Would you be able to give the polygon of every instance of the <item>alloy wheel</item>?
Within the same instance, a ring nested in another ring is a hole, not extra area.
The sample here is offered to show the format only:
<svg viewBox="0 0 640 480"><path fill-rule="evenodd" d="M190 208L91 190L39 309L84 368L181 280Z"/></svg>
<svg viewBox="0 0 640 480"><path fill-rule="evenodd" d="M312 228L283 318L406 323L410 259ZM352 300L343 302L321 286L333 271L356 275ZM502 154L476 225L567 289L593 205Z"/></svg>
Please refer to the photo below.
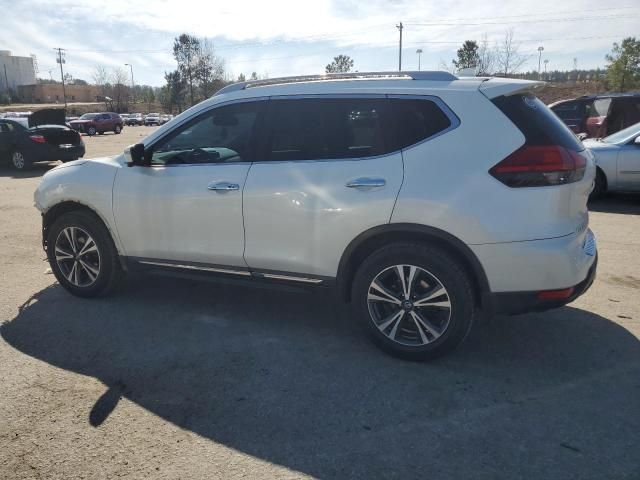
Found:
<svg viewBox="0 0 640 480"><path fill-rule="evenodd" d="M93 284L99 276L100 270L100 253L96 243L92 237L82 228L69 226L65 228L59 233L55 243L55 257L57 265L61 272L68 282L77 287L87 287Z"/></svg>
<svg viewBox="0 0 640 480"><path fill-rule="evenodd" d="M12 156L12 161L13 165L16 169L21 170L25 167L25 160L23 154L20 152L14 152Z"/></svg>
<svg viewBox="0 0 640 480"><path fill-rule="evenodd" d="M452 307L449 294L443 285L433 274L422 268L412 265L394 265L383 270L374 278L369 287L367 300L368 308L371 319L380 332L393 341L404 345L418 347L434 342L444 334L450 324Z"/></svg>

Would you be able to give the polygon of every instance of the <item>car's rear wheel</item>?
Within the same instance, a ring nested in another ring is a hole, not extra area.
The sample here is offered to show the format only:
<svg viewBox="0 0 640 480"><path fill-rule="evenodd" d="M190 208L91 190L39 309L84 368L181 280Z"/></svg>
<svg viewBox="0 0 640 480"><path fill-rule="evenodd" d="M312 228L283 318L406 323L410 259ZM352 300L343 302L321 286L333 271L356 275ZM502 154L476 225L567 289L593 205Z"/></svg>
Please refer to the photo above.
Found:
<svg viewBox="0 0 640 480"><path fill-rule="evenodd" d="M95 127L91 126L87 128L87 133L89 136L93 136L96 135L97 131Z"/></svg>
<svg viewBox="0 0 640 480"><path fill-rule="evenodd" d="M116 125L114 129L114 133L116 134L120 134L122 129L120 125Z"/></svg>
<svg viewBox="0 0 640 480"><path fill-rule="evenodd" d="M17 150L11 153L11 161L13 168L20 171L29 169L31 166L31 162L27 158L23 152Z"/></svg>
<svg viewBox="0 0 640 480"><path fill-rule="evenodd" d="M397 243L377 250L366 259L356 273L353 291L354 307L365 329L376 344L392 355L413 360L423 360L435 358L451 351L460 345L470 331L476 313L475 298L472 284L465 270L454 257L444 250L423 244Z"/></svg>
<svg viewBox="0 0 640 480"><path fill-rule="evenodd" d="M104 225L96 216L84 211L75 211L61 215L48 230L47 241L47 256L53 272L60 284L72 294L83 297L93 297L106 294L116 286L121 278L123 273L119 262L117 251L109 233Z"/></svg>

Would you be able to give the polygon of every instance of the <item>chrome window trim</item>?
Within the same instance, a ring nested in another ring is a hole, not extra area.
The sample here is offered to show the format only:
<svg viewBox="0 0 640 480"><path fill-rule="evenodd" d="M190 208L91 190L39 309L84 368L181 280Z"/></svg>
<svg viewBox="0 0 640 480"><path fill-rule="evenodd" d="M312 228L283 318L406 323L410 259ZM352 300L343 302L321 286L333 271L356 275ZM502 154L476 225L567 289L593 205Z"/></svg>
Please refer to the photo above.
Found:
<svg viewBox="0 0 640 480"><path fill-rule="evenodd" d="M217 108L234 104L258 101L271 101L295 99L316 99L320 98L335 99L406 99L425 100L434 102L449 119L451 124L448 128L409 146L379 155L362 157L337 158L329 159L283 160L261 160L225 163L221 162L164 165L150 165L141 168L163 169L168 168L219 165L243 165L255 163L264 164L278 164L296 162L366 161L394 155L413 148L447 133L459 127L462 121L441 98L434 95L403 94L367 93L331 93L325 94L319 93L317 94L305 94L277 95L241 98L229 100L212 105L199 111L176 125L162 136L156 139L144 148L151 148L182 126L196 118L207 114Z"/></svg>
<svg viewBox="0 0 640 480"><path fill-rule="evenodd" d="M406 150L413 148L447 133L459 127L461 123L459 118L441 98L433 95L403 94L367 93L358 94L356 93L330 93L328 94L304 94L280 95L270 96L268 100L305 99L315 99L320 98L335 99L364 98L407 99L425 100L431 101L437 105L450 121L450 125L447 129L443 130L412 145L386 153L373 156L324 159L286 160L258 160L252 163L267 164L278 164L296 162L334 162L357 161L364 161L382 158L399 154Z"/></svg>

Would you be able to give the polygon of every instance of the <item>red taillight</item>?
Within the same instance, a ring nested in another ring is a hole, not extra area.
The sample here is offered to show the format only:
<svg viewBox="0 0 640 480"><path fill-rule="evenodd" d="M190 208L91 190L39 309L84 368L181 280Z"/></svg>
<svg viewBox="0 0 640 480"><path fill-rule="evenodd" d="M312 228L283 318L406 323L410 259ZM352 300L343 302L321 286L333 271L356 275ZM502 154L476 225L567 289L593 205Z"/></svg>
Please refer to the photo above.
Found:
<svg viewBox="0 0 640 480"><path fill-rule="evenodd" d="M29 138L33 141L37 143L46 143L46 140L44 136L40 135L31 135Z"/></svg>
<svg viewBox="0 0 640 480"><path fill-rule="evenodd" d="M586 165L586 158L579 153L557 145L524 145L490 169L489 173L498 180L510 187L527 187L559 185L575 182L583 178Z"/></svg>
<svg viewBox="0 0 640 480"><path fill-rule="evenodd" d="M537 296L539 300L564 300L569 298L574 292L574 287L564 289L543 291L538 292Z"/></svg>

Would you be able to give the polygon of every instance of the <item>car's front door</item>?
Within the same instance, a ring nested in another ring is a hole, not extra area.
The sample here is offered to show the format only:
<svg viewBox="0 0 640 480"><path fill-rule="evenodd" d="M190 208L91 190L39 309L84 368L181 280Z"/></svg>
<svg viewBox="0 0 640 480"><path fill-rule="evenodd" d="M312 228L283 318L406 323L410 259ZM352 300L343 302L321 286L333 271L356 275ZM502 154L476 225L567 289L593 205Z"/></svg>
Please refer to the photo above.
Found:
<svg viewBox="0 0 640 480"><path fill-rule="evenodd" d="M352 239L369 228L388 223L402 182L403 170L401 153L393 150L388 137L387 98L271 98L265 124L270 127L261 156L250 168L244 193L244 217L246 237L245 258L250 269L276 278L302 276L304 281L310 277L334 277L342 253Z"/></svg>
<svg viewBox="0 0 640 480"><path fill-rule="evenodd" d="M116 178L113 195L115 219L118 233L126 255L148 263L182 262L188 267L209 269L218 266L231 266L246 270L246 265L243 259L244 233L242 214L242 194L253 153L253 135L264 101L254 101L221 105L178 127L148 147L151 153L151 165L122 168Z"/></svg>

